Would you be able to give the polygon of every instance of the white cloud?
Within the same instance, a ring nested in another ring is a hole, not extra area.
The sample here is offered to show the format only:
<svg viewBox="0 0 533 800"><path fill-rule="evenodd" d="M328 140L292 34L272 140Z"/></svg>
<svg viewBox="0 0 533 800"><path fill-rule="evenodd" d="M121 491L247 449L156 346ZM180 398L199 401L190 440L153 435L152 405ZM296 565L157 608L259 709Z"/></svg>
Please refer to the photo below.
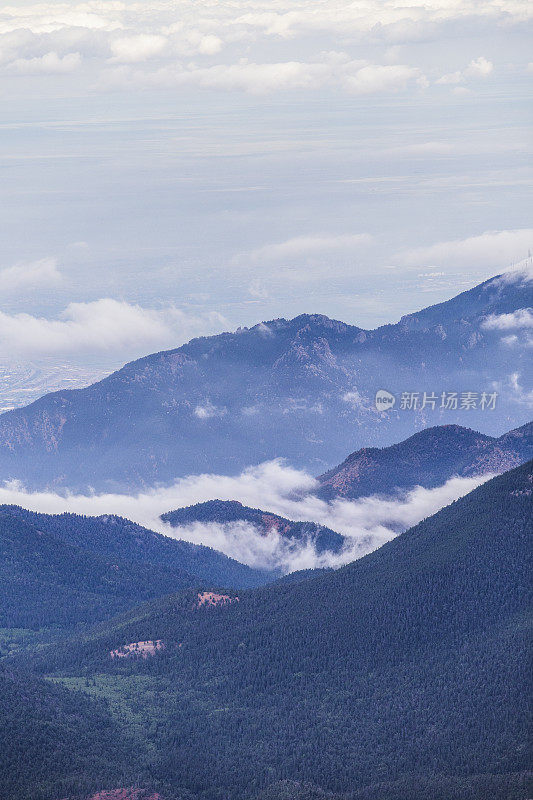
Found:
<svg viewBox="0 0 533 800"><path fill-rule="evenodd" d="M141 88L157 87L176 88L194 87L213 90L242 91L258 95L287 90L317 89L325 84L331 76L331 69L328 64L291 61L270 63L256 63L243 59L236 63L230 64L218 64L207 67L199 67L193 63L184 67L180 64L172 64L151 72L109 72L102 85L124 87L132 84Z"/></svg>
<svg viewBox="0 0 533 800"><path fill-rule="evenodd" d="M31 289L37 287L51 287L59 285L63 279L58 267L56 258L45 258L36 261L25 263L19 263L7 268L0 270L0 293L10 292L14 290L25 289Z"/></svg>
<svg viewBox="0 0 533 800"><path fill-rule="evenodd" d="M244 57L233 63L217 63L206 66L193 62L172 61L154 70L125 68L106 70L100 83L103 88L118 89L135 87L145 89L153 87L174 88L194 87L211 90L242 91L256 95L264 95L281 91L317 91L324 87L336 88L360 95L397 91L406 87L408 82L415 79L420 86L424 82L419 68L405 65L388 65L372 64L362 59L352 60L345 54L332 51L323 51L317 61L274 61L254 62ZM203 40L196 42L197 52L205 52L201 49Z"/></svg>
<svg viewBox="0 0 533 800"><path fill-rule="evenodd" d="M446 85L450 84L452 85L461 83L464 79L464 74L460 71L456 71L452 73L448 73L444 75L436 81L437 84L441 84Z"/></svg>
<svg viewBox="0 0 533 800"><path fill-rule="evenodd" d="M69 38L78 40L81 45L80 54L89 58L112 52L114 57L124 63L139 63L163 54L171 59L194 53L211 59L228 46L238 45L240 54L260 53L266 62L275 62L275 54L289 50L304 53L316 51L316 40L323 42L323 51L333 50L341 41L343 49L375 46L382 52L383 47L408 45L418 41L435 41L442 33L449 34L451 24L463 26L466 19L472 28L486 20L493 28L520 26L533 15L528 5L518 0L466 0L460 3L438 0L410 6L373 0L357 0L347 3L342 0L323 0L320 4L304 2L295 5L287 0L258 0L252 5L245 0L213 3L208 0L179 0L170 4L160 0L148 4L93 1L88 4L73 0L58 3L32 3L4 5L0 12L0 38L14 34L25 41L24 48L35 51L19 56L29 60L43 58L43 40L62 42ZM412 77L416 68L403 65L369 65L356 76L348 79L345 88L362 93L393 90ZM230 71L223 77L217 74L197 75L197 79L213 83L229 82L250 91L251 76L245 77L235 64L224 64ZM478 56L461 72L468 78L487 77L493 65L485 56ZM255 92L259 83L283 85L290 79L288 75L255 75ZM254 66L277 67L281 73L289 71L289 66L281 68L281 62ZM0 53L5 48L0 40Z"/></svg>
<svg viewBox="0 0 533 800"><path fill-rule="evenodd" d="M524 405L529 408L533 408L533 389L528 389L523 386L522 382L522 376L517 371L509 376L508 383L513 393L514 397L519 403Z"/></svg>
<svg viewBox="0 0 533 800"><path fill-rule="evenodd" d="M0 62L9 36L19 39L21 52L13 56L18 69L63 72L77 68L72 58L77 54L89 73L92 59L105 71L106 56L118 63L139 65L138 71L128 77L133 86L192 86L263 94L284 89L311 90L330 84L348 92L361 95L401 90L414 79L419 86L428 85L419 65L363 63L330 56L339 45L348 53L371 47L381 54L388 47L385 61L415 42L437 40L468 19L470 28L486 20L492 27L520 25L532 14L523 2L503 0L455 3L439 0L411 6L367 0L323 0L319 5L303 1L296 6L288 0L258 0L252 5L244 0L214 3L209 0L141 3L104 2L95 0L89 4L66 0L58 4L33 3L4 6L0 13ZM485 56L479 56L458 73L457 82L488 77L494 66ZM121 74L107 71L99 86L121 85ZM150 61L156 57L168 62L160 70L150 71ZM62 53L67 40L75 41L77 53ZM199 56L202 65L181 63L183 59ZM227 52L232 55L221 59L218 54ZM122 87L129 81L122 73ZM49 51L42 52L46 41ZM255 60L246 60L252 52Z"/></svg>
<svg viewBox="0 0 533 800"><path fill-rule="evenodd" d="M26 492L16 481L0 487L0 503L12 503L47 513L73 512L90 515L116 513L165 534L214 547L243 562L258 567L278 567L285 571L320 566L339 566L362 556L395 537L400 529L406 529L473 489L489 477L452 479L436 489L415 488L400 499L384 500L373 496L354 501L341 500L329 504L308 493L316 486L316 479L277 460L246 469L239 476L204 475L188 476L165 488L159 488L135 495L103 494L89 496ZM247 505L276 513L296 521L304 520L319 522L347 537L347 548L339 555L318 555L312 546L291 545L274 535L263 537L253 526L240 524L220 525L191 525L176 531L159 519L159 515L167 511L215 498L229 500L236 499Z"/></svg>
<svg viewBox="0 0 533 800"><path fill-rule="evenodd" d="M223 42L219 37L212 34L199 37L196 43L197 49L200 54L212 56L220 52L223 46Z"/></svg>
<svg viewBox="0 0 533 800"><path fill-rule="evenodd" d="M69 73L76 70L80 67L82 59L80 53L69 53L61 57L55 52L49 52L39 57L16 59L7 66L11 71L21 74L29 75L34 74L54 74Z"/></svg>
<svg viewBox="0 0 533 800"><path fill-rule="evenodd" d="M515 265L513 269L501 275L497 280L503 284L516 283L527 284L533 281L533 259L529 256L527 258Z"/></svg>
<svg viewBox="0 0 533 800"><path fill-rule="evenodd" d="M420 76L420 72L417 68L404 65L378 65L372 64L361 68L353 75L349 75L345 78L344 85L351 92L357 94L368 94L399 90L405 87L408 81Z"/></svg>
<svg viewBox="0 0 533 800"><path fill-rule="evenodd" d="M493 63L488 60L483 56L481 56L476 59L472 60L465 70L465 75L469 77L484 78L491 74L494 68Z"/></svg>
<svg viewBox="0 0 533 800"><path fill-rule="evenodd" d="M511 313L496 315L492 314L485 319L482 325L484 329L495 330L533 329L533 309L529 308L522 308Z"/></svg>
<svg viewBox="0 0 533 800"><path fill-rule="evenodd" d="M111 50L113 54L113 60L125 63L142 62L160 54L164 50L167 45L167 40L164 36L149 34L141 34L133 36L115 38L111 43Z"/></svg>
<svg viewBox="0 0 533 800"><path fill-rule="evenodd" d="M83 303L70 303L57 319L49 319L24 313L16 314L0 313L0 346L7 352L33 355L69 353L87 350L93 351L112 350L128 351L133 350L142 352L155 347L176 346L186 341L196 334L218 332L226 325L223 318L215 312L196 316L171 306L160 310L149 309L108 298L103 298L95 301Z"/></svg>
<svg viewBox="0 0 533 800"><path fill-rule="evenodd" d="M343 252L353 252L372 244L374 238L365 232L360 234L344 234L338 235L324 234L301 236L295 237L278 243L268 244L247 253L240 254L237 258L239 262L251 263L290 261Z"/></svg>
<svg viewBox="0 0 533 800"><path fill-rule="evenodd" d="M438 84L459 84L464 82L471 77L473 79L486 78L493 72L494 68L493 63L488 60L482 55L476 59L473 59L465 69L461 71L457 71L450 73L444 75L435 82Z"/></svg>
<svg viewBox="0 0 533 800"><path fill-rule="evenodd" d="M227 409L215 406L210 402L208 401L203 404L200 404L196 406L193 413L199 419L203 420L210 419L223 416L227 413Z"/></svg>
<svg viewBox="0 0 533 800"><path fill-rule="evenodd" d="M518 229L512 230L488 231L480 235L458 240L444 241L429 246L403 251L394 257L396 261L402 265L411 266L420 266L435 265L441 267L481 267L501 269L502 266L524 258L533 243L533 229Z"/></svg>
<svg viewBox="0 0 533 800"><path fill-rule="evenodd" d="M342 400L347 403L354 408L368 408L368 403L358 390L354 390L345 393L342 397Z"/></svg>

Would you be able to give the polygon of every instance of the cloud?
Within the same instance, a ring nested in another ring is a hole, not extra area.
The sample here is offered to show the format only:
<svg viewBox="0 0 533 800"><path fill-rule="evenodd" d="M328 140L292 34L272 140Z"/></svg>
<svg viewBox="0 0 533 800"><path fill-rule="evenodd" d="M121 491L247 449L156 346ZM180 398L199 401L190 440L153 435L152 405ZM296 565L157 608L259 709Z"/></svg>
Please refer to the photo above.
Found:
<svg viewBox="0 0 533 800"><path fill-rule="evenodd" d="M358 390L354 390L347 392L342 396L342 400L347 403L354 408L368 408L368 401L362 396Z"/></svg>
<svg viewBox="0 0 533 800"><path fill-rule="evenodd" d="M117 71L108 73L103 80L102 86L123 88L132 85L141 88L161 87L170 88L194 88L229 91L241 91L258 95L287 90L317 89L328 81L331 75L331 68L326 64L291 61L271 63L256 63L243 59L236 63L230 64L218 64L207 67L200 67L194 64L184 67L180 64L165 66L151 72L137 71Z"/></svg>
<svg viewBox="0 0 533 800"><path fill-rule="evenodd" d="M504 284L511 284L516 283L523 284L527 284L533 281L533 260L530 255L527 258L515 265L515 266L512 270L502 274L501 276L494 280Z"/></svg>
<svg viewBox="0 0 533 800"><path fill-rule="evenodd" d="M217 407L210 402L207 402L202 405L197 405L194 410L194 415L199 419L203 420L215 418L225 416L227 412L226 408Z"/></svg>
<svg viewBox="0 0 533 800"><path fill-rule="evenodd" d="M391 91L395 91L404 88L409 80L420 77L420 72L417 68L404 65L379 65L371 64L360 69L353 75L349 75L345 78L344 85L351 92L355 94L370 94Z"/></svg>
<svg viewBox="0 0 533 800"><path fill-rule="evenodd" d="M154 489L135 495L107 494L91 495L61 495L49 492L26 492L20 484L12 482L0 487L0 503L12 503L47 513L60 513L67 511L89 515L118 514L164 534L213 547L242 562L257 567L281 568L284 572L319 566L339 566L365 555L396 536L399 530L408 528L476 487L490 476L474 478L452 478L442 486L434 489L416 488L401 498L385 500L374 495L355 501L340 500L329 504L309 493L316 487L316 480L306 472L295 469L277 460L246 469L237 477L208 474L185 477L168 487ZM336 530L346 537L346 549L340 554L318 554L310 544L293 545L273 534L265 538L253 526L242 524L196 524L175 530L159 519L160 513L215 498L226 500L236 499L247 505L275 513L296 521L314 521Z"/></svg>
<svg viewBox="0 0 533 800"><path fill-rule="evenodd" d="M529 408L533 408L533 389L527 389L521 384L522 376L517 372L510 374L508 379L508 383L513 393L515 399L521 404Z"/></svg>
<svg viewBox="0 0 533 800"><path fill-rule="evenodd" d="M476 59L472 60L464 70L450 73L444 75L436 81L437 84L450 85L463 83L470 78L475 79L486 78L492 73L494 68L493 63L488 60L482 55Z"/></svg>
<svg viewBox="0 0 533 800"><path fill-rule="evenodd" d="M465 70L465 74L467 77L484 78L491 74L494 68L493 63L488 60L482 55L478 59L472 60Z"/></svg>
<svg viewBox="0 0 533 800"><path fill-rule="evenodd" d="M145 61L160 54L164 50L167 45L168 41L165 36L149 34L141 34L133 36L115 38L111 43L111 50L113 54L113 60L118 62L129 63Z"/></svg>
<svg viewBox="0 0 533 800"><path fill-rule="evenodd" d="M16 59L8 65L8 69L13 72L26 75L37 74L53 74L70 73L76 70L80 67L82 59L80 53L69 53L61 57L55 52L49 52L40 57Z"/></svg>
<svg viewBox="0 0 533 800"><path fill-rule="evenodd" d="M373 243L373 237L365 232L360 234L344 234L338 235L324 234L301 236L295 237L278 243L268 244L247 253L243 253L236 257L239 262L254 263L290 261L298 260L342 252L353 252L363 247L367 247Z"/></svg>
<svg viewBox="0 0 533 800"><path fill-rule="evenodd" d="M482 327L489 330L496 330L529 329L533 329L533 308L522 308L511 313L496 315L492 314L487 317L482 324Z"/></svg>
<svg viewBox="0 0 533 800"><path fill-rule="evenodd" d="M186 64L174 61L154 70L136 69L124 67L106 71L101 79L101 88L121 89L134 87L148 89L153 87L174 88L197 88L224 91L242 91L256 95L264 95L281 91L316 91L324 87L335 88L361 95L398 91L404 88L410 80L415 79L420 83L424 78L418 68L405 65L388 65L372 64L360 59L352 60L345 54L329 51L320 54L320 60L310 61L295 61L255 62L242 58L233 63L221 63L205 66L192 62Z"/></svg>
<svg viewBox="0 0 533 800"><path fill-rule="evenodd" d="M406 266L473 267L481 267L501 269L502 266L524 258L533 243L533 229L524 229L488 231L480 235L463 239L439 242L433 245L403 251L394 256L394 261Z"/></svg>
<svg viewBox="0 0 533 800"><path fill-rule="evenodd" d="M62 276L58 268L57 261L55 258L45 258L36 261L25 263L19 263L7 268L0 270L0 293L4 293L22 289L31 289L37 287L51 287L59 285L62 281Z"/></svg>
<svg viewBox="0 0 533 800"><path fill-rule="evenodd" d="M464 74L460 71L456 71L452 73L448 73L444 75L435 82L435 83L444 85L461 83L464 79Z"/></svg>
<svg viewBox="0 0 533 800"><path fill-rule="evenodd" d="M60 3L30 3L5 5L0 12L0 59L8 49L20 68L41 72L45 68L60 72L75 68L73 58L76 54L89 75L94 76L94 64L105 71L108 57L118 63L139 65L139 70L130 76L138 86L146 77L146 85L189 86L265 93L287 88L309 90L331 84L351 93L364 94L402 89L408 81L425 82L419 67L402 64L378 64L354 62L347 66L328 56L341 43L345 51L375 48L380 54L393 43L399 54L402 45L440 40L459 30L469 32L486 23L493 29L523 25L532 13L525 3L483 0L458 3L439 0L411 6L372 0L347 3L336 0L324 0L319 5L304 1L296 6L288 0L258 0L252 5L244 0L217 3L180 0L177 5L159 0L150 4L94 1L88 4L66 0ZM489 76L493 64L484 56L477 57L459 73L461 81ZM167 62L160 71L150 72L150 61L156 57ZM209 65L182 64L182 59L197 56ZM66 42L76 42L76 53L64 53ZM98 85L104 86L121 74L108 74ZM222 51L230 53L229 58L212 62ZM253 52L256 63L240 59Z"/></svg>
<svg viewBox="0 0 533 800"><path fill-rule="evenodd" d="M33 316L25 313L11 314L0 312L0 345L5 352L33 355L68 353L84 351L137 351L141 353L150 348L180 345L197 333L219 332L226 323L219 314L211 313L196 316L173 307L157 310L149 309L108 298L103 298L95 301L83 303L70 303L58 318L54 319Z"/></svg>

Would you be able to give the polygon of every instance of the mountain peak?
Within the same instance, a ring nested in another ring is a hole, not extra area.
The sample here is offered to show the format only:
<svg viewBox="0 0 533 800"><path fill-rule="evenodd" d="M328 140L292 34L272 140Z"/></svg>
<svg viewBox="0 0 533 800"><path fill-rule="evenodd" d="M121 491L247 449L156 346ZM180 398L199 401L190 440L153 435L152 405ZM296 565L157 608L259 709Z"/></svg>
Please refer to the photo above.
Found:
<svg viewBox="0 0 533 800"><path fill-rule="evenodd" d="M344 537L325 526L312 522L300 521L296 522L280 516L274 513L246 506L238 501L231 501L211 500L165 513L160 518L178 530L182 526L196 523L213 524L222 524L243 522L251 525L262 535L266 536L274 534L289 540L312 544L318 552L330 551L336 553L340 551L344 544Z"/></svg>
<svg viewBox="0 0 533 800"><path fill-rule="evenodd" d="M352 453L339 465L319 477L321 487L318 492L319 496L329 499L339 496L348 499L376 493L391 495L400 490L405 491L419 485L429 488L440 486L454 476L470 477L501 472L514 467L533 457L533 423L495 438L465 427L454 424L429 427L414 434L406 440L385 448L365 448Z"/></svg>
<svg viewBox="0 0 533 800"><path fill-rule="evenodd" d="M479 429L491 435L501 435L501 419L517 426L526 422L530 351L518 336L513 348L512 375L509 363L509 344L497 326L484 326L487 316L508 315L531 304L531 288L520 282L493 279L452 299L404 318L401 323L367 331L320 314L300 314L291 320L274 319L240 331L195 339L177 349L153 354L130 364L88 388L52 393L29 406L0 415L0 480L19 479L29 488L65 486L76 491L127 491L157 484L168 484L185 475L212 472L232 475L253 464L284 457L295 467L317 473L342 460L348 448L382 447L410 436L433 421ZM498 385L498 414L482 409L426 409L375 411L374 396L383 387L397 396L406 390L473 392L478 396Z"/></svg>

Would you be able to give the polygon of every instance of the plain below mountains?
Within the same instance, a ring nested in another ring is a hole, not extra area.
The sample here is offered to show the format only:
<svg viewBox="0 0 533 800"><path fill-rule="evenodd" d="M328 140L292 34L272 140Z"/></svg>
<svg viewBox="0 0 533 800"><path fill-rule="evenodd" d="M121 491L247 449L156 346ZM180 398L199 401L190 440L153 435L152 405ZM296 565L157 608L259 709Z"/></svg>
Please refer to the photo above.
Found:
<svg viewBox="0 0 533 800"><path fill-rule="evenodd" d="M282 583L229 595L213 604L203 604L193 589L155 600L85 632L83 637L26 656L25 666L54 677L70 690L82 688L95 698L107 697L112 721L119 725L122 743L131 736L137 747L136 763L129 765L111 752L107 764L94 763L93 781L102 788L138 784L140 771L158 787L167 787L188 800L231 800L335 797L344 800L487 800L525 800L527 796L530 671L533 461L491 480L361 560L296 584ZM14 754L31 733L15 719L11 729L11 747L1 766L0 775L12 775ZM150 641L159 643L150 656L113 658L113 652ZM59 764L56 778L75 787L76 776ZM37 790L31 783L25 794L3 793L14 800L33 800Z"/></svg>
<svg viewBox="0 0 533 800"><path fill-rule="evenodd" d="M529 421L527 398L533 384L526 330L520 327L523 311L533 304L533 285L525 271L496 277L444 303L402 318L400 322L369 331L313 313L291 319L277 319L231 333L196 339L177 349L151 355L134 362L88 388L52 393L26 407L0 414L0 480L19 479L30 488L63 486L79 490L127 490L171 482L180 476L209 472L233 474L247 466L282 456L317 475L361 446L384 447L431 425L446 423L474 427L494 435ZM373 397L380 388L391 392L398 398L395 407L386 412L376 410ZM457 392L458 404L440 408L441 392ZM481 394L496 391L496 409L482 408ZM401 398L403 392L418 394L417 407L402 407ZM462 406L462 393L476 398ZM423 393L438 400L423 404Z"/></svg>

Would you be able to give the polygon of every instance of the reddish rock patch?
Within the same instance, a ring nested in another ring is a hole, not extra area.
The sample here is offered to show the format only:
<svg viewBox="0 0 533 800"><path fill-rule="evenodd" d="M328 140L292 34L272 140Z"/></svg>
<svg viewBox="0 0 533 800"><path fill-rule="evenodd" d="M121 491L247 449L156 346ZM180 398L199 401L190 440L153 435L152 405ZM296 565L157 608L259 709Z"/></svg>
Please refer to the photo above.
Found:
<svg viewBox="0 0 533 800"><path fill-rule="evenodd" d="M63 800L164 800L163 796L156 792L149 790L132 787L127 788L121 788L109 790L103 790L89 796L64 798Z"/></svg>
<svg viewBox="0 0 533 800"><path fill-rule="evenodd" d="M267 534L273 531L281 535L290 535L291 527L290 523L275 515L264 513L261 518L264 526L263 535Z"/></svg>
<svg viewBox="0 0 533 800"><path fill-rule="evenodd" d="M129 658L140 657L145 659L156 654L156 652L164 650L166 646L162 640L147 640L128 644L109 652L112 659L119 658Z"/></svg>
<svg viewBox="0 0 533 800"><path fill-rule="evenodd" d="M90 797L89 800L163 800L162 796L158 793L151 793L145 790L133 788L125 788L123 789L118 789L99 792Z"/></svg>
<svg viewBox="0 0 533 800"><path fill-rule="evenodd" d="M235 602L239 602L239 597L231 597L227 595L218 594L213 592L203 592L198 594L198 599L195 608L199 608L203 606L221 606L228 605Z"/></svg>

